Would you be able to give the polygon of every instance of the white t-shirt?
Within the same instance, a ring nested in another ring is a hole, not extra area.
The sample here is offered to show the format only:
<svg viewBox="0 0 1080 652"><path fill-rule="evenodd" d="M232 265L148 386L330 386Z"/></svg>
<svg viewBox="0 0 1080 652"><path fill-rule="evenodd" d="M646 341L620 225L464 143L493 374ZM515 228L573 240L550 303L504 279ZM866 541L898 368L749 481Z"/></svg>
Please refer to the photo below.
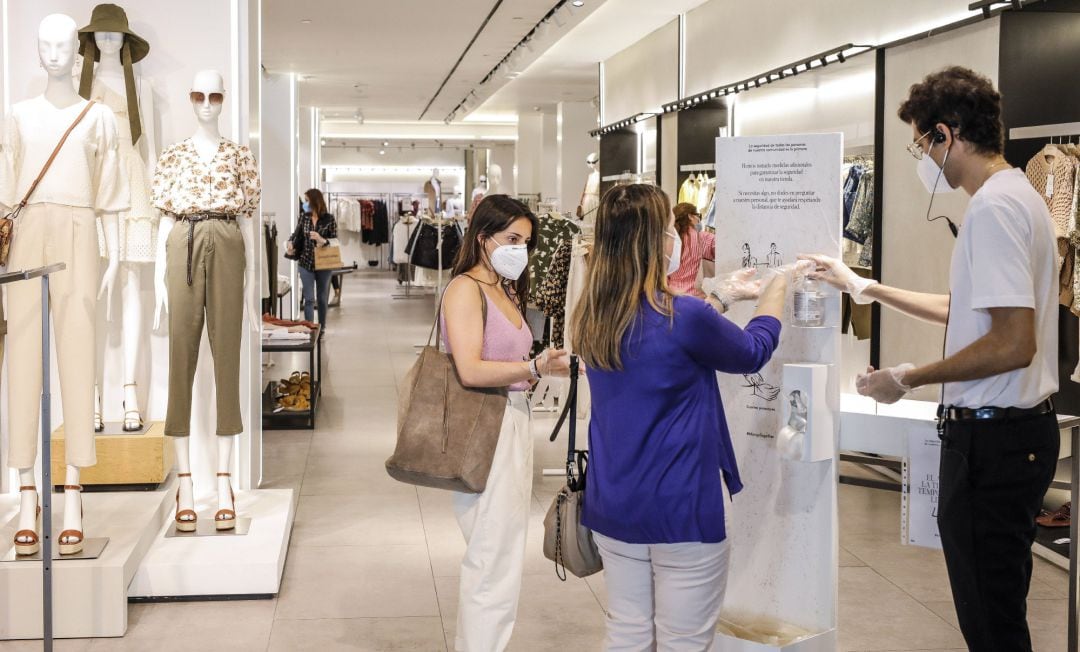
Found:
<svg viewBox="0 0 1080 652"><path fill-rule="evenodd" d="M973 408L990 406L1028 408L1036 406L1058 390L1058 308L1059 286L1056 239L1052 220L1046 205L1020 169L1012 169L994 174L971 198L952 258L950 283L952 295L945 354L952 356L988 333L991 327L990 308L1022 307L1035 309L1037 352L1029 367L974 381L946 384L944 396L945 405Z"/></svg>

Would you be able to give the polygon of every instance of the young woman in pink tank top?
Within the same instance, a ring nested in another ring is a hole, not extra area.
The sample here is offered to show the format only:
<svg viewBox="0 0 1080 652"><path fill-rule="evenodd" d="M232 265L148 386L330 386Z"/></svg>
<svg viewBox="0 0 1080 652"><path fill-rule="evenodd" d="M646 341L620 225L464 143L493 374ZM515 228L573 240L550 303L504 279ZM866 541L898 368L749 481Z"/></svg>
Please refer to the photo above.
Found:
<svg viewBox="0 0 1080 652"><path fill-rule="evenodd" d="M548 350L532 360L528 357L534 340L524 314L529 289L528 258L537 241L537 219L526 206L504 195L490 195L476 206L442 301L442 336L463 384L474 387L506 387L510 390L507 407L485 491L480 494L453 494L454 509L467 544L461 570L455 649L461 652L500 652L507 647L515 621L523 571L532 489L533 456L529 406L523 391L542 376L568 376L569 362L566 351Z"/></svg>

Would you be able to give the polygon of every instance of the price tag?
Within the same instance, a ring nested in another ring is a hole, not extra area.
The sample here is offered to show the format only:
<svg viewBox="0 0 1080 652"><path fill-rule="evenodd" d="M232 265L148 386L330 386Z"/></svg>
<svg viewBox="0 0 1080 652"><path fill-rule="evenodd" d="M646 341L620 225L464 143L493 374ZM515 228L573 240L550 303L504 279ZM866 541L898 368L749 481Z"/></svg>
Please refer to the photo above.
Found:
<svg viewBox="0 0 1080 652"><path fill-rule="evenodd" d="M1046 187L1045 194L1047 198L1052 198L1054 193L1054 176L1052 173L1048 175Z"/></svg>

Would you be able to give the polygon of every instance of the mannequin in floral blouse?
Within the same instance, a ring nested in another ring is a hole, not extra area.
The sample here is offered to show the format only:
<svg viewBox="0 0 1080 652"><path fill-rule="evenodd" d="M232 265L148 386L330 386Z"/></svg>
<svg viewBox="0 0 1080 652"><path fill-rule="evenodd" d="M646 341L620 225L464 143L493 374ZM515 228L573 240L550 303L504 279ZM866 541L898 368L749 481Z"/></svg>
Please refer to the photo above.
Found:
<svg viewBox="0 0 1080 652"><path fill-rule="evenodd" d="M190 99L199 124L195 135L166 149L160 157L153 184L153 203L162 213L158 242L156 324L164 308L169 317L170 343L169 402L164 433L174 438L180 484L174 526L182 532L196 529L189 443L192 389L205 316L214 359L217 411L218 458L217 475L218 509L213 520L218 531L235 528L236 512L230 475L234 437L244 431L240 411L240 355L243 314L246 310L250 328L259 328L257 298L244 291L252 271L246 251L253 240L251 217L258 208L261 192L257 163L248 148L222 138L218 123L225 97L223 78L217 71L205 71L195 74Z"/></svg>

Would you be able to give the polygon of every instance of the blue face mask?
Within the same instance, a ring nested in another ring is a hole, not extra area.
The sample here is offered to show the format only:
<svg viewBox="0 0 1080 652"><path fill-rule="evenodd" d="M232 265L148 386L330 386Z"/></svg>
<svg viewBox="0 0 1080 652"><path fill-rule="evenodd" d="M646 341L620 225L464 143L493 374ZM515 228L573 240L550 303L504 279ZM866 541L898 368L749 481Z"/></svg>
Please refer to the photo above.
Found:
<svg viewBox="0 0 1080 652"><path fill-rule="evenodd" d="M311 211L311 205L309 201L304 201L302 204L302 210L306 213L310 213Z"/></svg>

